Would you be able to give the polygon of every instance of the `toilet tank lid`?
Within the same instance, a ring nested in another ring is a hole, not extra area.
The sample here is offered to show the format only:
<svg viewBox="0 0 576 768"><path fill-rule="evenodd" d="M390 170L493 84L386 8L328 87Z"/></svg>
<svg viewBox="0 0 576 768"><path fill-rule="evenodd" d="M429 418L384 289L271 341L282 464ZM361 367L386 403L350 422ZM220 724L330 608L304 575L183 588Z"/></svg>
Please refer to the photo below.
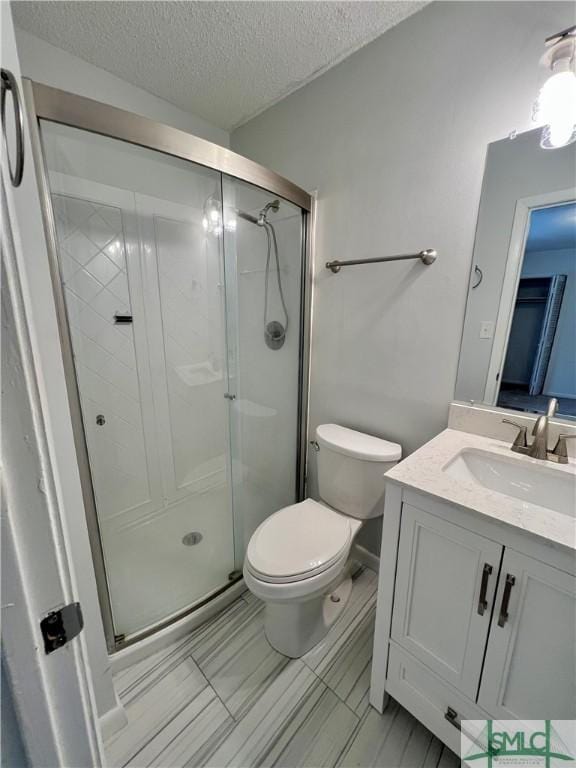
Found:
<svg viewBox="0 0 576 768"><path fill-rule="evenodd" d="M387 462L398 461L401 457L402 450L400 445L383 439L334 424L324 424L318 426L316 430L316 437L319 445L323 445L335 451L354 458L377 462Z"/></svg>

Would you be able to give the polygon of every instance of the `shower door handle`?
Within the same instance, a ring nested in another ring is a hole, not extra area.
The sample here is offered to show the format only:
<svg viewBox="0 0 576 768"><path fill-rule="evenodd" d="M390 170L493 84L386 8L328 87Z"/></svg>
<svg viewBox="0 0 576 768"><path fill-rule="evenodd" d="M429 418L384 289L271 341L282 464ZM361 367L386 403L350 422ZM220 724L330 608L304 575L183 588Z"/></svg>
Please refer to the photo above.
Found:
<svg viewBox="0 0 576 768"><path fill-rule="evenodd" d="M0 75L1 84L0 107L1 122L3 127L3 139L6 158L6 162L12 186L19 187L22 181L24 166L24 124L23 115L17 81L13 74L9 70L2 68ZM12 94L14 117L16 149L16 156L14 168L12 165L9 154L6 127L6 101L8 91Z"/></svg>
<svg viewBox="0 0 576 768"><path fill-rule="evenodd" d="M230 400L230 401L234 401L236 399L236 395L229 393L225 392L227 393L224 393L224 398Z"/></svg>

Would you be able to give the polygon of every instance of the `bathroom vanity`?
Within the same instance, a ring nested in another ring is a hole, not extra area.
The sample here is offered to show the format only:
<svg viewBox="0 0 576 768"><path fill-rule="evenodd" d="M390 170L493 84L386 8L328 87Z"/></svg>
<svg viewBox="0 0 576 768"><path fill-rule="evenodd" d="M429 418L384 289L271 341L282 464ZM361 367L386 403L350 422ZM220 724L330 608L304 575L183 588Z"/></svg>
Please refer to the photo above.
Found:
<svg viewBox="0 0 576 768"><path fill-rule="evenodd" d="M506 441L449 428L387 473L387 480L370 703L381 712L390 694L454 751L459 752L461 719L576 719L575 641L576 625L576 525L575 512L576 469L573 458L564 466L513 454Z"/></svg>
<svg viewBox="0 0 576 768"><path fill-rule="evenodd" d="M576 445L576 368L572 333L576 319L573 218L576 195L573 175L575 143L552 152L542 150L540 133L537 129L489 144L472 261L456 388L447 428L387 473L370 703L381 712L391 695L458 754L463 720L576 719ZM545 244L537 238L544 221L548 237Z"/></svg>

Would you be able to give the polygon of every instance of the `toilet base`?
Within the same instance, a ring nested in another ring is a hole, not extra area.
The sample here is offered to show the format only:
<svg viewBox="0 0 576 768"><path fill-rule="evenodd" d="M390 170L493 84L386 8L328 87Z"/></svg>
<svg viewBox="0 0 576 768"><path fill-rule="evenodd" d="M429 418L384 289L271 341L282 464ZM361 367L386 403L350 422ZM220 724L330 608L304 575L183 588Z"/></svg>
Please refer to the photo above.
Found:
<svg viewBox="0 0 576 768"><path fill-rule="evenodd" d="M265 633L270 645L282 654L291 658L299 658L310 650L322 640L346 606L352 589L352 580L349 574L337 579L333 586L329 585L322 593L305 600L290 602L265 602Z"/></svg>

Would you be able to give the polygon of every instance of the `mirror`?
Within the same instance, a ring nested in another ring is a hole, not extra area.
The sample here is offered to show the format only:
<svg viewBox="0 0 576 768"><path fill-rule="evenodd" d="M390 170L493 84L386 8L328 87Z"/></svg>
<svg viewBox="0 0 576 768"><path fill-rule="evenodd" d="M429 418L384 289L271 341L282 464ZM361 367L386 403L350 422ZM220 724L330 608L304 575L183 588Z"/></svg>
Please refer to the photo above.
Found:
<svg viewBox="0 0 576 768"><path fill-rule="evenodd" d="M455 399L534 413L544 413L550 397L558 398L558 415L568 419L576 418L576 143L552 150L540 148L540 129L489 144L479 212L455 395Z"/></svg>

